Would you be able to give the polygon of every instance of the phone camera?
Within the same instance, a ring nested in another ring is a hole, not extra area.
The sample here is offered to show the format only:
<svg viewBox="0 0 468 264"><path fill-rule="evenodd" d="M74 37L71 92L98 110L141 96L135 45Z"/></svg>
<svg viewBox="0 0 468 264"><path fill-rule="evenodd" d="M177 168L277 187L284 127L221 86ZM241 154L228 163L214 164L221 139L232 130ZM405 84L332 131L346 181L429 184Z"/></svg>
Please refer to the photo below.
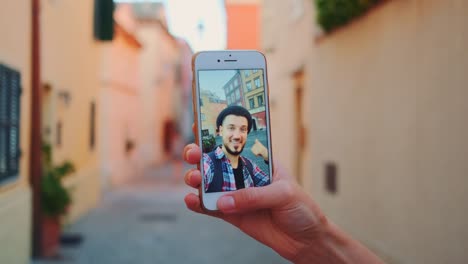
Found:
<svg viewBox="0 0 468 264"><path fill-rule="evenodd" d="M218 58L217 62L219 63L220 61Z"/></svg>
<svg viewBox="0 0 468 264"><path fill-rule="evenodd" d="M231 54L229 54L229 57L231 57Z"/></svg>

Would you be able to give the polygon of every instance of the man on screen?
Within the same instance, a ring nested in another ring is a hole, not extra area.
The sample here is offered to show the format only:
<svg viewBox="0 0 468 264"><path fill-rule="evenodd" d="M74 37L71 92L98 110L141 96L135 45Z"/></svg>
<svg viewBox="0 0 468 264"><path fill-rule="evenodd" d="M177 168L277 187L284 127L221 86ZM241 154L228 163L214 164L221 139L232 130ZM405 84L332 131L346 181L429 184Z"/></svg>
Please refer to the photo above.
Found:
<svg viewBox="0 0 468 264"><path fill-rule="evenodd" d="M222 144L218 146L211 152L203 155L204 172L205 192L213 192L232 191L248 187L263 186L270 183L270 176L264 172L251 160L241 154L247 141L247 137L252 127L252 117L248 110L240 106L229 106L218 114L216 122L216 126L222 139ZM264 161L268 164L268 151L257 139L251 150L256 155L263 157Z"/></svg>

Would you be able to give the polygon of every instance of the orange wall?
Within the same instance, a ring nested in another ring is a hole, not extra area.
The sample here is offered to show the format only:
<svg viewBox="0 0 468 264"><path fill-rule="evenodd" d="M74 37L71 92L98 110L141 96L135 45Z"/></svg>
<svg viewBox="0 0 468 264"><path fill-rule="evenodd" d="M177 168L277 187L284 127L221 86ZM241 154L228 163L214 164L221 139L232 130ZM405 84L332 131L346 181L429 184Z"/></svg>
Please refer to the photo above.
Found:
<svg viewBox="0 0 468 264"><path fill-rule="evenodd" d="M258 5L254 4L226 4L227 24L227 49L253 49L257 50L260 49L260 10Z"/></svg>

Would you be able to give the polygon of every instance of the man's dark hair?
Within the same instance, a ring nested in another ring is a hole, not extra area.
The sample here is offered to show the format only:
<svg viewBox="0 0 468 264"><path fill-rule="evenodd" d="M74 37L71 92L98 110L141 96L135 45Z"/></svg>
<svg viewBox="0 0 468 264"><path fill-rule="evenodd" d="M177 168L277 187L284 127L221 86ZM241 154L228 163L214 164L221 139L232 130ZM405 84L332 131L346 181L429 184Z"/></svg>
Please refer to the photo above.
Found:
<svg viewBox="0 0 468 264"><path fill-rule="evenodd" d="M216 127L218 131L219 127L220 126L221 126L226 116L230 115L241 116L246 118L248 123L248 133L250 132L252 125L252 119L251 115L248 110L241 106L233 105L229 106L221 111L218 116L216 122Z"/></svg>

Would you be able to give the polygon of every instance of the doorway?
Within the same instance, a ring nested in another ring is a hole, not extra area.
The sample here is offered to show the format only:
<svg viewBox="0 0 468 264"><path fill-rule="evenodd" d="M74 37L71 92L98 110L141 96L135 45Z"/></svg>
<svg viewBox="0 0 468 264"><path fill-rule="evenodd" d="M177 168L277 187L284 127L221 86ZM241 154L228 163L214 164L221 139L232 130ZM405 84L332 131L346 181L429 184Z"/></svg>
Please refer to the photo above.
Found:
<svg viewBox="0 0 468 264"><path fill-rule="evenodd" d="M294 86L294 128L296 136L295 145L295 174L297 178L298 183L302 186L303 180L302 170L304 162L304 155L306 143L306 134L305 127L303 119L304 113L304 69L302 68L295 72L292 77Z"/></svg>

